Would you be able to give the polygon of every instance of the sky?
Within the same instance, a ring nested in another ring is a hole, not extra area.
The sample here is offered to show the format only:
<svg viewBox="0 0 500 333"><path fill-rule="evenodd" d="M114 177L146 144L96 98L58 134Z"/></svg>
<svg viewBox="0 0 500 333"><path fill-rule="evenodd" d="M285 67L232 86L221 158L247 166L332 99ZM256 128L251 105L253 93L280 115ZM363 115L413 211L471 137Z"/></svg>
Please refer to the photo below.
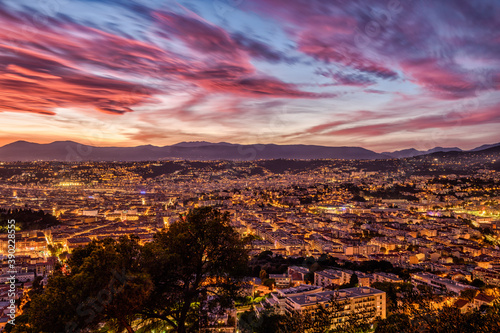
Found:
<svg viewBox="0 0 500 333"><path fill-rule="evenodd" d="M494 0L199 0L2 0L0 4L0 145L20 140L42 143L69 140L96 146L168 145L183 141L200 141L241 143L312 144L330 146L361 146L379 152L410 148L424 150L439 146L467 149L500 141L500 1Z"/></svg>

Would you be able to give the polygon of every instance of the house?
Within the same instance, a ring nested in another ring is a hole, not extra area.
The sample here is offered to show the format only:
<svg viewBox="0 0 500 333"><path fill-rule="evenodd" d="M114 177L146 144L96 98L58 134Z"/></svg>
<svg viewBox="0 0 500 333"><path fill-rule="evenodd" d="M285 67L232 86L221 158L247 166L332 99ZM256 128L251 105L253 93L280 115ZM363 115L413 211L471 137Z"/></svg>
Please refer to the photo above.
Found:
<svg viewBox="0 0 500 333"><path fill-rule="evenodd" d="M461 313L465 313L469 310L470 306L469 300L459 299L453 304L453 307L457 308Z"/></svg>
<svg viewBox="0 0 500 333"><path fill-rule="evenodd" d="M423 253L418 253L414 255L411 255L410 257L410 261L409 259L410 264L417 264L424 261L425 259L425 254Z"/></svg>
<svg viewBox="0 0 500 333"><path fill-rule="evenodd" d="M487 306L492 306L495 301L496 300L494 296L489 296L481 292L473 299L473 304L474 308L478 309L482 306L484 305Z"/></svg>
<svg viewBox="0 0 500 333"><path fill-rule="evenodd" d="M66 246L69 250L72 250L80 246L84 246L91 242L91 239L88 237L74 237L76 238L71 238L67 239Z"/></svg>
<svg viewBox="0 0 500 333"><path fill-rule="evenodd" d="M500 271L491 269L486 269L478 267L476 267L473 272L473 278L481 280L487 284L495 285L496 286L500 286Z"/></svg>

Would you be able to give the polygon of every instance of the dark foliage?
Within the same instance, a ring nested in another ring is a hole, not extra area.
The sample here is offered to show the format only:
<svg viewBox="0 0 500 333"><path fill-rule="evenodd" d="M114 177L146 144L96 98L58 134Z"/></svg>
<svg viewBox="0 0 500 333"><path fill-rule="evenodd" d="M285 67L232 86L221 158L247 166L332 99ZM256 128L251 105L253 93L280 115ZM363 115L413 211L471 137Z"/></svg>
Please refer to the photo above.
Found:
<svg viewBox="0 0 500 333"><path fill-rule="evenodd" d="M60 222L57 218L50 214L43 212L42 210L34 211L30 209L11 209L13 210L0 209L0 232L6 232L7 230L8 220L14 219L16 223L16 227L19 227L22 231L35 230L39 230L43 229L60 224Z"/></svg>

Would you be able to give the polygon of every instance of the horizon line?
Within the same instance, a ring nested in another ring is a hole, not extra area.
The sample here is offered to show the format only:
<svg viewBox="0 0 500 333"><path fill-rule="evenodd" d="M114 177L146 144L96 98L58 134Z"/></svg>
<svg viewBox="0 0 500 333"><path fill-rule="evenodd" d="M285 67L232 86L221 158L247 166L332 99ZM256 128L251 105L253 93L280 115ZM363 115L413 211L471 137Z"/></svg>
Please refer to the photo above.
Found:
<svg viewBox="0 0 500 333"><path fill-rule="evenodd" d="M485 143L470 149L464 149L457 146L450 147L438 146L433 147L426 150L420 150L413 147L391 150L380 151L367 148L360 146L351 146L343 145L331 146L316 144L291 144L267 143L238 143L223 141L218 142L202 141L182 141L171 144L164 145L144 144L128 146L106 145L107 146L87 144L71 140L57 140L49 142L35 142L21 139L19 140L13 141L3 145L0 148L19 142L24 142L32 144L46 145L61 142L69 142L85 146L89 146L99 148L134 148L144 146L151 146L160 148L178 145L184 143L196 143L219 144L250 146L266 145L287 146L313 146L329 148L359 148L368 150L379 154L396 152L413 149L418 151L425 152L436 148L449 149L459 149L464 152L471 151L477 148L487 145L500 145L500 142L492 143Z"/></svg>

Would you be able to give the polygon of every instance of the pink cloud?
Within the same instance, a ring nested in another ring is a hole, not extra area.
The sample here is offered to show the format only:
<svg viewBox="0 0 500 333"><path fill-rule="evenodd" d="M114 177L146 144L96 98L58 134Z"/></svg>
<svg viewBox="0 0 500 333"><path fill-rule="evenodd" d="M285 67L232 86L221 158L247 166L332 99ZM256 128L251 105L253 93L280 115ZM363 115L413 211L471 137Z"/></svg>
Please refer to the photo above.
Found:
<svg viewBox="0 0 500 333"><path fill-rule="evenodd" d="M456 99L474 96L477 88L478 87L473 77L465 71L461 71L457 68L453 69L450 65L448 66L439 64L436 59L421 59L419 60L406 61L402 63L402 67L405 73L411 77L416 83L432 92L438 97L446 99Z"/></svg>
<svg viewBox="0 0 500 333"><path fill-rule="evenodd" d="M492 82L487 85L477 79L477 70L471 68L471 64L476 64L483 69L492 72L494 77L499 75L498 57L500 53L500 48L495 41L499 37L491 31L497 31L500 26L494 15L500 8L480 2L474 5L461 1L450 3L437 3L432 6L425 5L420 2L401 2L373 1L369 3L354 0L346 2L326 1L276 0L257 0L245 5L245 9L249 9L272 18L279 17L283 29L296 44L297 50L319 62L337 66L339 73L331 76L340 85L364 87L385 80L401 79L410 81L432 94L436 99L449 100L467 98L488 89L499 90L499 84ZM456 59L464 56L469 65L461 63Z"/></svg>
<svg viewBox="0 0 500 333"><path fill-rule="evenodd" d="M182 40L197 55L184 55L160 48L156 45L116 35L72 22L51 20L50 25L29 33L22 29L25 25L23 20L5 11L0 11L0 18L4 24L0 25L0 39L8 41L0 45L0 110L6 111L29 112L52 115L57 107L89 108L109 114L123 114L132 111L138 105L157 102L152 96L158 94L169 94L172 83L185 86L196 96L207 92L259 97L320 98L325 96L299 90L295 85L283 82L275 78L259 75L249 60L249 55L222 29L195 18L169 13L156 13L159 23L164 29L164 37ZM139 83L150 77L158 84Z"/></svg>
<svg viewBox="0 0 500 333"><path fill-rule="evenodd" d="M500 123L500 105L495 105L484 108L477 112L458 112L454 111L441 115L421 116L402 121L388 122L378 124L357 126L341 129L334 130L324 133L326 135L354 135L370 137L405 131L412 132L428 129L436 128L441 129L482 125L496 123Z"/></svg>

